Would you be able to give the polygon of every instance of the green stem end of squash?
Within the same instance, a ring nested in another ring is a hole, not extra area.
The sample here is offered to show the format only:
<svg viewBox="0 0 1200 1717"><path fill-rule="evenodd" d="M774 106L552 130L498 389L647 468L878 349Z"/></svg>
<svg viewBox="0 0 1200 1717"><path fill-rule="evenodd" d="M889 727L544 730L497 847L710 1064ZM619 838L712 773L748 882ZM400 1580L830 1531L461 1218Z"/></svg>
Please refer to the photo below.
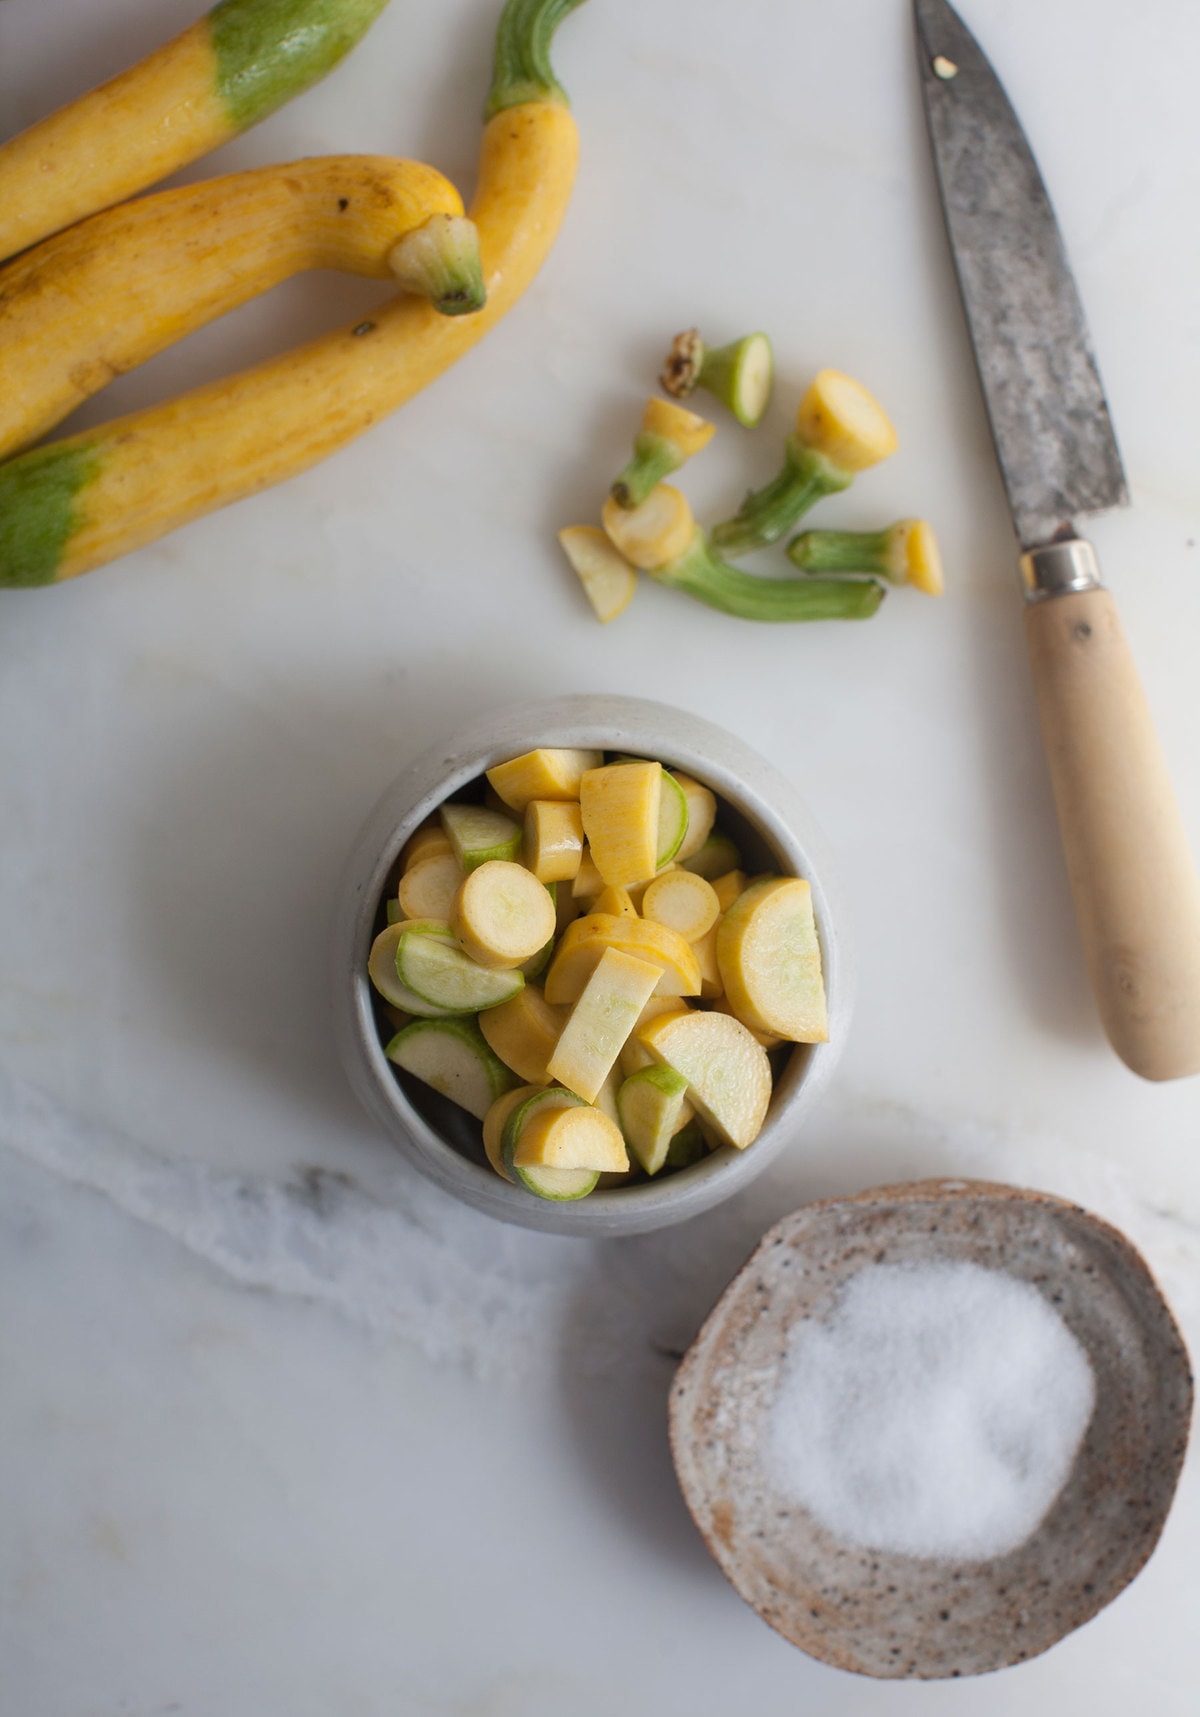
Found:
<svg viewBox="0 0 1200 1717"><path fill-rule="evenodd" d="M876 531L809 530L794 538L786 550L790 560L804 572L820 574L865 575L882 578L895 585L911 584L929 594L940 594L944 586L940 554L932 528L924 520L907 518Z"/></svg>
<svg viewBox="0 0 1200 1717"><path fill-rule="evenodd" d="M676 336L659 379L664 391L677 399L686 399L698 386L707 390L725 406L743 426L753 428L760 422L770 401L774 377L774 358L770 339L763 333L753 333L719 348L708 348L694 327Z"/></svg>
<svg viewBox="0 0 1200 1717"><path fill-rule="evenodd" d="M33 450L0 466L0 588L34 587L56 582L65 553L79 523L79 498L101 466L100 451L85 437Z"/></svg>
<svg viewBox="0 0 1200 1717"><path fill-rule="evenodd" d="M650 571L650 576L660 583L685 592L706 605L734 617L757 622L788 623L836 619L849 620L869 618L878 610L886 591L874 580L849 580L837 578L783 578L755 576L727 563L698 528L688 549L675 560Z"/></svg>
<svg viewBox="0 0 1200 1717"><path fill-rule="evenodd" d="M398 284L405 290L427 298L441 314L452 316L476 312L487 302L477 229L467 217L442 214L433 215L418 228L407 234L390 251L387 261Z"/></svg>
<svg viewBox="0 0 1200 1717"><path fill-rule="evenodd" d="M215 64L215 87L232 127L238 131L255 124L326 76L356 46L386 6L389 0L220 0L207 17Z"/></svg>
<svg viewBox="0 0 1200 1717"><path fill-rule="evenodd" d="M611 486L611 494L621 508L631 509L641 504L661 481L683 465L686 457L676 443L665 437L641 431L636 438L634 456Z"/></svg>
<svg viewBox="0 0 1200 1717"><path fill-rule="evenodd" d="M512 107L529 102L558 102L567 105L567 97L554 75L549 61L549 51L558 25L584 0L507 0L498 27L494 54L492 82L485 108L485 121Z"/></svg>
<svg viewBox="0 0 1200 1717"><path fill-rule="evenodd" d="M736 515L718 525L713 532L713 541L722 550L733 554L747 552L778 540L822 497L846 489L852 480L852 474L836 465L824 455L802 443L793 435L787 439L784 467L777 477L763 488L748 495Z"/></svg>
<svg viewBox="0 0 1200 1717"><path fill-rule="evenodd" d="M774 377L774 361L771 343L765 334L755 333L719 348L705 349L700 366L697 385L712 393L744 427L753 428L760 422L770 401Z"/></svg>
<svg viewBox="0 0 1200 1717"><path fill-rule="evenodd" d="M789 559L801 570L814 573L867 574L882 577L895 585L906 581L902 542L896 541L896 526L875 531L809 530L794 538L787 548Z"/></svg>

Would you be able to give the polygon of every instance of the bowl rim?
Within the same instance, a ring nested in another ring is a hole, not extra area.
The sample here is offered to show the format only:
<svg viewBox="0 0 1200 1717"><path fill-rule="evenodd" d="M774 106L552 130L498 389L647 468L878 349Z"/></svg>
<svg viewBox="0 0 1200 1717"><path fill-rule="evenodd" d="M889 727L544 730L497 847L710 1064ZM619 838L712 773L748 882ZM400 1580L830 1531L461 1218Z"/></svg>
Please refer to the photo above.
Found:
<svg viewBox="0 0 1200 1717"><path fill-rule="evenodd" d="M411 760L384 790L353 844L338 893L332 940L335 1039L345 1072L356 1095L389 1138L430 1178L478 1210L524 1227L562 1234L601 1236L644 1232L701 1214L754 1180L792 1140L798 1123L825 1089L844 1046L853 1009L854 965L847 915L826 838L794 787L771 763L727 730L677 707L617 694L582 694L518 704L475 719ZM829 1004L830 1042L807 1047L802 1066L794 1056L777 1082L767 1123L749 1151L722 1151L670 1179L594 1192L583 1200L559 1203L535 1198L467 1157L414 1108L382 1051L366 967L381 894L404 843L425 818L456 791L496 763L539 745L650 752L703 781L743 816L791 872L810 881Z"/></svg>

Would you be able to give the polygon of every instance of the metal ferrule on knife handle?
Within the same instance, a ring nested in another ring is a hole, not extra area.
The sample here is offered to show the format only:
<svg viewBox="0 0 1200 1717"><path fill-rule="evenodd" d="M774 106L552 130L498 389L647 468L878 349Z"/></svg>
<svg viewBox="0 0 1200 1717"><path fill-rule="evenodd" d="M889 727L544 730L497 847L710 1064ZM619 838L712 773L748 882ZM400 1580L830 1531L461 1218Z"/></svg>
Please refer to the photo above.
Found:
<svg viewBox="0 0 1200 1717"><path fill-rule="evenodd" d="M914 0L925 105L949 238L992 432L1019 542L1036 545L1021 556L1028 652L1074 906L1097 1008L1112 1046L1132 1070L1150 1080L1200 1073L1200 885L1158 738L1110 591L1102 586L1092 545L1073 534L1076 517L1127 502L1124 473L1083 315L1044 183L1010 102L974 38L946 0Z"/></svg>
<svg viewBox="0 0 1200 1717"><path fill-rule="evenodd" d="M1085 539L1075 537L1034 548L1022 554L1019 565L1026 602L1039 602L1058 595L1103 588L1098 561L1091 543Z"/></svg>

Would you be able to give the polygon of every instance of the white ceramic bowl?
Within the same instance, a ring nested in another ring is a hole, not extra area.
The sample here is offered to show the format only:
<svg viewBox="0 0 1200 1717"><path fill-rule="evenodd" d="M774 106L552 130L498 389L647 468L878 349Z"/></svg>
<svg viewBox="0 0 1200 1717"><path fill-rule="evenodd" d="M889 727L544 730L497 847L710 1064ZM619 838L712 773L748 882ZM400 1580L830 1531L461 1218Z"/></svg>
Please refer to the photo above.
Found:
<svg viewBox="0 0 1200 1717"><path fill-rule="evenodd" d="M621 696L583 695L513 708L473 723L409 764L381 797L353 847L336 911L332 956L336 1042L352 1089L383 1130L427 1176L475 1208L509 1222L548 1232L605 1237L645 1232L699 1215L748 1184L797 1139L809 1110L829 1079L848 1032L854 978L845 916L823 835L789 782L750 748L710 722L665 705ZM719 820L736 838L750 873L769 869L806 878L812 887L829 1002L830 1042L795 1048L778 1078L764 1129L746 1152L723 1148L692 1167L666 1177L593 1193L578 1202L543 1201L496 1175L485 1160L479 1121L390 1064L383 1051L390 1029L379 1021L366 963L373 938L386 919L384 902L396 885L400 850L419 824L447 798L481 776L488 767L539 746L598 748L654 757L707 783L722 803Z"/></svg>

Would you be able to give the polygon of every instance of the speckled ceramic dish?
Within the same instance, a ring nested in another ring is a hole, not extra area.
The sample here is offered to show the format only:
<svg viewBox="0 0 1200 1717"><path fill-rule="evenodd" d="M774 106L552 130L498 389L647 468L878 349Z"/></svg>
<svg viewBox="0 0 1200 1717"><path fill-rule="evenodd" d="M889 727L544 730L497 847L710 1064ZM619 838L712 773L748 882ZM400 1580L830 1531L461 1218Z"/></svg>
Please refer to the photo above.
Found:
<svg viewBox="0 0 1200 1717"><path fill-rule="evenodd" d="M661 704L618 696L579 696L503 711L476 723L411 763L384 794L354 846L338 905L333 940L334 1021L340 1055L353 1089L387 1135L432 1179L471 1205L504 1220L535 1229L597 1237L643 1232L696 1216L743 1188L792 1142L832 1071L848 1032L854 980L845 917L823 836L790 782L749 747L708 721ZM772 870L805 878L811 883L829 1005L829 1043L795 1047L778 1073L764 1130L745 1152L724 1148L686 1170L568 1202L545 1201L502 1179L485 1163L480 1122L389 1062L384 1053L387 1029L365 972L371 941L385 921L385 898L396 886L400 849L425 817L493 765L538 746L602 748L658 758L708 784L722 801L720 821L736 839L749 872Z"/></svg>
<svg viewBox="0 0 1200 1717"><path fill-rule="evenodd" d="M719 1302L681 1363L671 1396L671 1445L684 1497L713 1555L740 1595L793 1644L834 1666L877 1677L953 1677L985 1673L1037 1655L1095 1615L1133 1579L1151 1554L1167 1516L1183 1460L1192 1406L1192 1383L1186 1350L1174 1320L1144 1262L1124 1236L1083 1210L1046 1195L981 1182L933 1181L878 1189L801 1208L769 1232ZM1037 1530L1014 1551L990 1562L951 1563L845 1547L774 1487L759 1457L790 1329L800 1318L827 1314L840 1286L867 1263L962 1260L1007 1272L1036 1286L1050 1301L1090 1358L1097 1386L1092 1417L1067 1482Z"/></svg>

